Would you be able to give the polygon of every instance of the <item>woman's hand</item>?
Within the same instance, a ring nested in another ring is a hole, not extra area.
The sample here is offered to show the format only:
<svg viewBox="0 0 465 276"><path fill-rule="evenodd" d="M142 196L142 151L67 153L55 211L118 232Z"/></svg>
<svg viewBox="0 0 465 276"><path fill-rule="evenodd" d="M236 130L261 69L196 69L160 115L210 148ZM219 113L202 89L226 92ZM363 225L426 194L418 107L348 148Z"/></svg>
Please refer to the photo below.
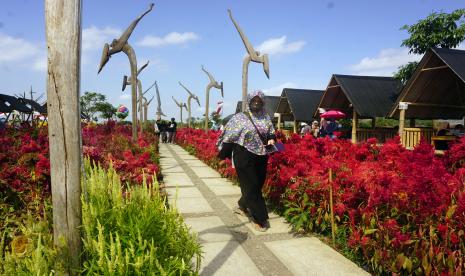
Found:
<svg viewBox="0 0 465 276"><path fill-rule="evenodd" d="M219 162L219 166L223 166L226 165L226 160L220 160Z"/></svg>
<svg viewBox="0 0 465 276"><path fill-rule="evenodd" d="M267 144L270 145L274 145L275 144L275 140L274 139L270 139L270 141L269 139Z"/></svg>

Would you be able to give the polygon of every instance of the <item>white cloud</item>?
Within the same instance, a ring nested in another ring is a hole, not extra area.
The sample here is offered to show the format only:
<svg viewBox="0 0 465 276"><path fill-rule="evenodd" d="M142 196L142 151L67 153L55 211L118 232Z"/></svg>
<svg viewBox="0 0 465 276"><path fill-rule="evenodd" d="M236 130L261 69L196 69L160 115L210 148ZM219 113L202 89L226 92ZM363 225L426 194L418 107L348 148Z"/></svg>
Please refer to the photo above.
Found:
<svg viewBox="0 0 465 276"><path fill-rule="evenodd" d="M131 98L131 95L129 94L121 94L123 95L119 96L119 99L124 100L126 100Z"/></svg>
<svg viewBox="0 0 465 276"><path fill-rule="evenodd" d="M299 88L297 87L299 86L294 83L290 82L286 82L282 84L277 86L265 89L263 89L263 92L266 94L264 95L273 96L280 96L284 88Z"/></svg>
<svg viewBox="0 0 465 276"><path fill-rule="evenodd" d="M43 56L38 57L33 64L32 68L37 71L42 72L46 72L47 70L47 58L44 54Z"/></svg>
<svg viewBox="0 0 465 276"><path fill-rule="evenodd" d="M91 26L82 30L82 50L84 51L91 50L102 49L104 43L110 43L114 39L118 38L123 32L119 29L113 28L111 27L99 28L95 26Z"/></svg>
<svg viewBox="0 0 465 276"><path fill-rule="evenodd" d="M40 52L40 45L35 45L23 39L14 37L0 33L0 63L5 62L10 62L22 60L33 57Z"/></svg>
<svg viewBox="0 0 465 276"><path fill-rule="evenodd" d="M192 32L187 32L181 33L175 32L171 32L163 37L159 37L150 35L145 36L142 40L137 43L137 45L147 47L160 47L168 45L177 45L184 44L190 41L194 41L199 39L198 35Z"/></svg>
<svg viewBox="0 0 465 276"><path fill-rule="evenodd" d="M285 54L294 53L300 51L306 43L305 41L299 41L286 43L287 37L283 36L279 38L272 38L265 41L255 48L262 53L265 53L271 55L281 55Z"/></svg>
<svg viewBox="0 0 465 276"><path fill-rule="evenodd" d="M421 59L421 55L408 54L408 49L400 48L382 49L379 54L375 57L366 57L362 59L359 63L349 66L349 70L356 74L361 75L371 75L388 76L392 76L394 72L398 71L398 67L406 64L412 61L418 61Z"/></svg>

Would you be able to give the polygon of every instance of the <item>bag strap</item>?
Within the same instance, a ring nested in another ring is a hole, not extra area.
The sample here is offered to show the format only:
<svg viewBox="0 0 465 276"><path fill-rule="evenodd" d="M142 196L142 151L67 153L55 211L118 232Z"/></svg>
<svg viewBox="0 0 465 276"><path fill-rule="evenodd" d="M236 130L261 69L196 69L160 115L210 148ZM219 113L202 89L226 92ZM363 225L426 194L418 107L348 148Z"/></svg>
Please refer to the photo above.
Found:
<svg viewBox="0 0 465 276"><path fill-rule="evenodd" d="M267 145L267 141L266 140L258 129L253 120L251 117L250 113L248 112L244 112L244 113L249 119L255 128L261 140L264 145Z"/></svg>

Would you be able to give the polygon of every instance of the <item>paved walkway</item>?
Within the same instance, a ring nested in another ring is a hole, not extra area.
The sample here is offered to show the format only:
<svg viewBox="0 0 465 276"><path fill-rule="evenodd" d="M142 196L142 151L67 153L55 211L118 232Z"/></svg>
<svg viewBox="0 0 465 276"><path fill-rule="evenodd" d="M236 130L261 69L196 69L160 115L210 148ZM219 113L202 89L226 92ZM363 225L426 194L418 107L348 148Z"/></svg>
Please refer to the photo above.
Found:
<svg viewBox="0 0 465 276"><path fill-rule="evenodd" d="M175 205L193 231L197 232L204 251L200 275L207 275L306 275L370 275L337 252L314 237L303 237L293 234L289 225L280 217L272 213L269 214L271 228L265 233L255 231L247 219L232 212L240 196L240 189L230 181L221 177L218 173L177 145L160 144L160 162L170 203Z"/></svg>

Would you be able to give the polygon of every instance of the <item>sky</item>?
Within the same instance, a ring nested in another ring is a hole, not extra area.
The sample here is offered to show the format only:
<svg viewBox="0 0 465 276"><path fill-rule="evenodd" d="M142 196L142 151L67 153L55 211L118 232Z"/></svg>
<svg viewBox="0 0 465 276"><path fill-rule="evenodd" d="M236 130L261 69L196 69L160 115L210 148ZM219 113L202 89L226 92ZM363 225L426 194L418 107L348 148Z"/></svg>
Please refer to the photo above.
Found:
<svg viewBox="0 0 465 276"><path fill-rule="evenodd" d="M227 13L227 9L231 9L233 16L256 49L269 54L270 70L270 80L266 77L261 64L250 63L249 70L248 90L261 89L268 95L280 95L283 88L320 89L324 90L333 74L392 76L398 67L410 61L419 60L421 56L408 54L408 49L401 47L402 40L408 37L407 31L399 29L406 24L410 25L434 12L448 12L465 7L465 0L391 0L387 1L359 0L293 0L289 1L267 0L208 0L196 1L163 0L154 2L154 9L140 21L129 40L136 53L139 67L149 61L149 65L139 76L144 90L157 81L160 91L163 112L169 117L174 117L179 121L179 109L171 98L187 103L187 92L178 84L179 80L200 99L201 107L192 100L192 116L201 118L205 110L205 89L209 81L207 76L201 69L202 64L219 82L223 81L225 94L223 116L233 113L242 93L242 62L246 51L241 39ZM81 95L86 91L103 93L114 106L122 104L130 108L130 86L122 93L121 88L123 76L129 75L130 69L127 57L122 53L113 55L99 75L97 72L103 45L118 37L136 17L146 10L151 1L133 0L82 0L82 26ZM0 93L15 95L32 90L36 92L35 96L46 94L47 61L44 14L44 1L34 0L3 1L0 11ZM210 94L210 111L215 109L221 98L219 90L211 89ZM149 119L155 118L156 98L149 107ZM153 88L146 95L149 100L155 93Z"/></svg>

